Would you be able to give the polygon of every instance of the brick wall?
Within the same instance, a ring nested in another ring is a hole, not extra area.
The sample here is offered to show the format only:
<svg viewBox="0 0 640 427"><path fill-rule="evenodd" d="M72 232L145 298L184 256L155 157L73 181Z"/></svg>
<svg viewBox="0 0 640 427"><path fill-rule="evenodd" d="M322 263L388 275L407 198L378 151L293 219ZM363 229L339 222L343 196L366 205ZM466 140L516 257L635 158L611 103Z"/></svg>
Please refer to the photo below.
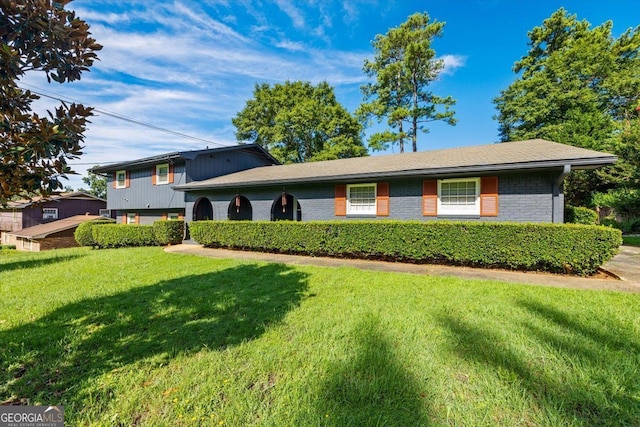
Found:
<svg viewBox="0 0 640 427"><path fill-rule="evenodd" d="M497 217L423 217L422 212L422 178L410 178L378 181L390 183L389 217L376 217L380 219L419 220L454 219L465 219L487 221L544 222L552 222L553 183L556 176L552 173L539 172L526 174L498 174L499 196L499 213ZM340 182L330 184L277 186L242 190L238 193L250 200L253 212L253 220L270 220L272 207L275 200L280 197L283 191L294 196L300 204L302 212L302 220L329 220L354 218L334 215L334 192L336 184L348 184L352 182ZM201 191L187 193L186 220L191 221L194 204L199 197L206 197L211 201L214 219L219 220L227 219L228 207L236 195L236 191L225 191L213 192Z"/></svg>

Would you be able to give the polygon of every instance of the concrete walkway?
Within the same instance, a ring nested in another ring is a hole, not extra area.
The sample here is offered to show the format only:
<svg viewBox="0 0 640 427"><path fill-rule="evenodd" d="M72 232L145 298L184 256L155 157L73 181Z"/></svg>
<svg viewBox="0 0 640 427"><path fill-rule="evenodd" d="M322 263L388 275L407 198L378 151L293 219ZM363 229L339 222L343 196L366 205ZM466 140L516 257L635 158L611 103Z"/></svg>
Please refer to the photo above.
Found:
<svg viewBox="0 0 640 427"><path fill-rule="evenodd" d="M216 258L227 258L254 261L330 267L350 267L369 270L456 277L470 279L491 280L525 284L579 289L602 290L608 290L640 293L640 248L627 246L622 246L620 253L609 262L603 266L603 271L595 276L587 278L546 273L513 271L494 269L485 269L465 267L456 267L426 264L396 263L392 262L305 256L204 248L200 245L187 243L168 247L164 251L171 253L183 253Z"/></svg>

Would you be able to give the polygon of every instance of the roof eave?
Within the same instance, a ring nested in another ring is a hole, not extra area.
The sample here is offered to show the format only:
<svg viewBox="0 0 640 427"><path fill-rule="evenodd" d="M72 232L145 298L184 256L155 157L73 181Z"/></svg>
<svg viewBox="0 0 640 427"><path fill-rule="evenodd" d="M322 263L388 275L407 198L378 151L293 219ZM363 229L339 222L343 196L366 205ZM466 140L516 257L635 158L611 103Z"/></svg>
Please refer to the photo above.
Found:
<svg viewBox="0 0 640 427"><path fill-rule="evenodd" d="M375 172L356 174L345 174L317 177L295 178L283 178L267 180L260 180L214 184L212 185L193 183L180 185L172 188L181 191L194 191L212 189L244 188L252 186L264 186L288 184L294 183L299 184L305 184L323 182L333 182L341 180L347 180L360 181L370 179L390 178L416 176L426 176L461 175L473 173L492 172L505 172L512 171L550 169L571 165L573 169L590 169L613 164L617 160L617 156L605 156L600 158L566 159L552 161L486 165L479 165L456 167L406 170L379 173Z"/></svg>

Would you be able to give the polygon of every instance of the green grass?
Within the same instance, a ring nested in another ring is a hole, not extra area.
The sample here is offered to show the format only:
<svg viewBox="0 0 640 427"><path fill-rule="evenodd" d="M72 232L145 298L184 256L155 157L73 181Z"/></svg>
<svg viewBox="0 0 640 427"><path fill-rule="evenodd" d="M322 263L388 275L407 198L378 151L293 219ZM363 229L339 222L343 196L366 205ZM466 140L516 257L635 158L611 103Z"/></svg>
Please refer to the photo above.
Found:
<svg viewBox="0 0 640 427"><path fill-rule="evenodd" d="M220 260L165 253L158 247L112 250L78 249L6 256L0 253L0 403L64 404L67 425L230 426L451 426L548 426L637 425L640 412L640 294L573 290L403 274Z"/></svg>
<svg viewBox="0 0 640 427"><path fill-rule="evenodd" d="M640 236L623 236L623 244L631 246L640 246Z"/></svg>

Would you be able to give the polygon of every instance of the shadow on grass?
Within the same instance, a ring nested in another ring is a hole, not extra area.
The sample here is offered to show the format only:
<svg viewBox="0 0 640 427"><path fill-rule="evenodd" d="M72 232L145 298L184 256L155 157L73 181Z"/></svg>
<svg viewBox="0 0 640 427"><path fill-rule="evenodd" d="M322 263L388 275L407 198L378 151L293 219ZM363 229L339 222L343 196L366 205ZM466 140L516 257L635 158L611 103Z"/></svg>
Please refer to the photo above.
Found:
<svg viewBox="0 0 640 427"><path fill-rule="evenodd" d="M428 416L429 396L422 392L417 381L396 359L392 346L381 329L379 320L375 316L369 315L352 332L355 345L348 353L352 356L347 360L335 364L328 369L329 376L323 383L320 389L320 398L316 405L316 419L320 420L317 425L344 426L427 426L431 424Z"/></svg>
<svg viewBox="0 0 640 427"><path fill-rule="evenodd" d="M20 269L26 269L35 268L52 264L56 264L69 261L86 256L85 254L64 255L60 255L53 253L49 256L44 258L42 256L35 259L15 259L16 255L12 255L10 259L14 261L0 263L0 272L10 271ZM22 253L26 255L28 253Z"/></svg>
<svg viewBox="0 0 640 427"><path fill-rule="evenodd" d="M481 319L473 322L449 315L440 316L440 323L456 335L454 352L463 359L481 363L494 368L496 373L506 371L520 379L517 387L523 387L528 395L545 414L552 415L551 420L561 420L563 425L604 426L627 426L638 425L640 410L640 355L638 351L638 337L615 328L599 330L589 324L599 323L594 319L575 319L569 314L540 302L522 300L517 304L534 316L530 321L524 321L525 335L530 341L529 347L536 347L536 355L541 348L552 356L530 357L523 348L518 349L504 336L488 329ZM608 319L601 319L604 324L608 323ZM631 339L625 342L623 336Z"/></svg>
<svg viewBox="0 0 640 427"><path fill-rule="evenodd" d="M38 320L0 333L0 402L38 402L54 404L83 400L83 383L95 376L154 356L153 363L165 363L177 355L194 353L204 348L220 349L259 337L271 325L281 320L288 311L298 306L307 287L307 276L282 264L254 265L249 264L205 274L187 276L109 296L86 300L65 306Z"/></svg>

